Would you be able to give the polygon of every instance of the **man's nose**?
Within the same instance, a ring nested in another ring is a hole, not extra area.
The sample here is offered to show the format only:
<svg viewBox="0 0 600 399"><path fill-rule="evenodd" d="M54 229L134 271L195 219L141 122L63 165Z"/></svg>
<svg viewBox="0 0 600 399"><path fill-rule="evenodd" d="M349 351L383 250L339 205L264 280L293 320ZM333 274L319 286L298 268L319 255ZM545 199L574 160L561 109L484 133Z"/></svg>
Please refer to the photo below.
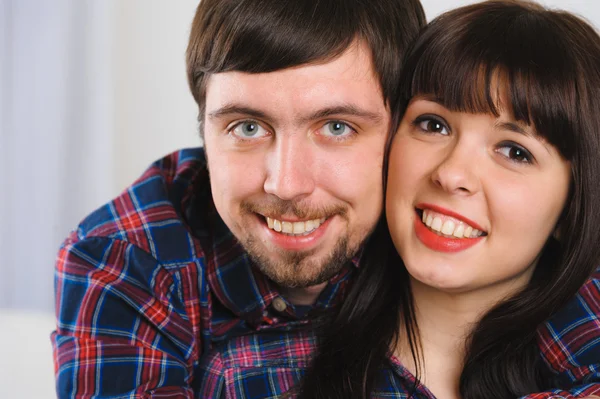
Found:
<svg viewBox="0 0 600 399"><path fill-rule="evenodd" d="M299 136L291 136L283 135L278 137L275 143L267 157L267 174L264 187L265 192L276 196L283 200L289 200L300 199L311 194L315 188L315 184L313 172L313 150L311 143Z"/></svg>

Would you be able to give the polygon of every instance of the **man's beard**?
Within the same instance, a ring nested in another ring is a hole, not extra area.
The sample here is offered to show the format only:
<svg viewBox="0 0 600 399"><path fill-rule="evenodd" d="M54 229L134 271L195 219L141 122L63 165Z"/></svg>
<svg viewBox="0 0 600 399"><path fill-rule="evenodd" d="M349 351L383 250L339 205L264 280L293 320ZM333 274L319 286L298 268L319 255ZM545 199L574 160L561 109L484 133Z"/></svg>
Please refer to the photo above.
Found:
<svg viewBox="0 0 600 399"><path fill-rule="evenodd" d="M290 251L278 249L270 250L261 245L252 234L248 234L244 237L238 237L238 239L260 271L280 286L290 288L302 288L320 284L327 281L338 273L352 258L358 251L360 243L351 244L348 234L339 238L330 252L316 259L315 251ZM258 203L248 201L241 204L242 212L250 214L273 215L289 214L305 220L325 218L336 216L347 221L347 208L343 206L335 206L315 208L299 201L284 201L273 198Z"/></svg>
<svg viewBox="0 0 600 399"><path fill-rule="evenodd" d="M320 259L314 259L313 251L303 252L286 251L280 255L278 260L271 259L273 252L261 247L253 237L249 237L242 245L260 271L273 281L282 287L291 288L305 288L326 282L338 273L352 258L358 250L357 246L350 248L348 236L340 238L331 252Z"/></svg>

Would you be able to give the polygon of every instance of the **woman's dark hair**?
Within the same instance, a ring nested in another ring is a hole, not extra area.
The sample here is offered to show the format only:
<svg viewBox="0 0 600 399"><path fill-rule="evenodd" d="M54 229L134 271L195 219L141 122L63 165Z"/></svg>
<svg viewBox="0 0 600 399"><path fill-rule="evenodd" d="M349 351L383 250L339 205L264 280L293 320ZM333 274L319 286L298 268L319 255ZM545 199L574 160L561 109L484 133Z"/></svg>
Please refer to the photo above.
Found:
<svg viewBox="0 0 600 399"><path fill-rule="evenodd" d="M500 303L483 316L466 343L465 365L460 380L460 392L463 399L516 397L551 388L553 382L547 366L543 363L537 343L537 328L574 295L600 263L600 214L596 209L600 192L600 38L588 23L570 13L547 10L534 3L508 0L484 2L452 10L435 19L427 26L408 52L394 103L401 106L400 119L411 98L417 95L432 95L449 110L499 115L497 90L503 90L515 119L530 125L571 163L572 177L569 197L559 221L560 241L550 236L543 249L532 279L525 289ZM418 335L407 272L391 244L383 221L365 248L364 262L353 286L335 316L327 321L320 333L318 349L301 387L301 398L368 398L377 382L381 367L385 365L398 337L408 340L416 363L420 360Z"/></svg>
<svg viewBox="0 0 600 399"><path fill-rule="evenodd" d="M371 51L374 69L381 87L385 103L392 109L399 110L398 106L390 103L400 75L400 60L425 23L425 15L419 0L315 0L311 1L297 0L292 1L272 0L202 0L199 4L192 25L187 52L187 73L189 86L199 108L199 117L201 133L205 109L205 92L208 79L212 74L231 71L254 73L270 72L304 64L326 62L340 55L357 39L364 40Z"/></svg>

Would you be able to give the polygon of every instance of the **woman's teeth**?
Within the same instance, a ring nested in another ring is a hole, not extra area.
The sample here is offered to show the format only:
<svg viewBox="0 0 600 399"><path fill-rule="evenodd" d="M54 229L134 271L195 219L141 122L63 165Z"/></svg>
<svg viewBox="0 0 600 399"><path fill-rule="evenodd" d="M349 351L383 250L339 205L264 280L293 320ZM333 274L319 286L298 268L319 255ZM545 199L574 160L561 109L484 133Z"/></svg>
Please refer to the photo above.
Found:
<svg viewBox="0 0 600 399"><path fill-rule="evenodd" d="M266 217L268 228L281 233L292 235L305 235L310 233L318 228L326 219L326 218L317 219L304 221L292 222L282 221L268 217Z"/></svg>
<svg viewBox="0 0 600 399"><path fill-rule="evenodd" d="M476 238L485 234L485 233L463 222L442 214L429 210L422 210L422 222L433 231L447 236L451 236L457 238Z"/></svg>

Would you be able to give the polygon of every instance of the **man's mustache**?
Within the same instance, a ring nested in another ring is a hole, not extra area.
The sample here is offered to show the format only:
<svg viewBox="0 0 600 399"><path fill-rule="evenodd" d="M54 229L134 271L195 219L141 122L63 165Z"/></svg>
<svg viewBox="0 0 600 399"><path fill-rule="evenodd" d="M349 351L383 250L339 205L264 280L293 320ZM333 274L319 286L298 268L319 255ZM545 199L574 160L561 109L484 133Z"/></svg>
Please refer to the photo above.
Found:
<svg viewBox="0 0 600 399"><path fill-rule="evenodd" d="M342 205L314 206L314 204L310 204L305 201L299 200L294 200L290 201L277 199L267 199L260 201L244 201L240 204L243 211L255 213L274 218L285 216L293 216L298 219L309 220L328 218L335 215L339 215L343 217L347 214L348 208Z"/></svg>

